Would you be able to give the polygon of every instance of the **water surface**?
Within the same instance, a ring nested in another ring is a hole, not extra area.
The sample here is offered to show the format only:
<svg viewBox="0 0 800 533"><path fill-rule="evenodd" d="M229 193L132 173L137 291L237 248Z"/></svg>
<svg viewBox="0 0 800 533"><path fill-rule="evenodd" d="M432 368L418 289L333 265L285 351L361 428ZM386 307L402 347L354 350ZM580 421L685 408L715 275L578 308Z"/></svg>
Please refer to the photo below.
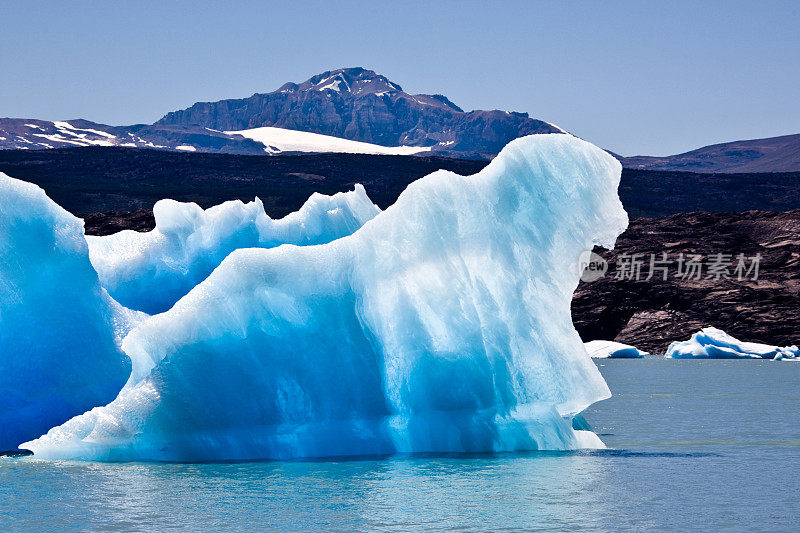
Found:
<svg viewBox="0 0 800 533"><path fill-rule="evenodd" d="M611 449L593 452L520 454L495 456L420 457L354 461L217 464L113 464L66 462L39 462L26 459L0 459L0 531L70 529L163 531L167 530L248 529L341 531L364 530L559 530L564 531L685 530L800 531L800 363L763 361L685 361L649 358L642 360L607 360L597 362L615 396L590 408L585 417Z"/></svg>

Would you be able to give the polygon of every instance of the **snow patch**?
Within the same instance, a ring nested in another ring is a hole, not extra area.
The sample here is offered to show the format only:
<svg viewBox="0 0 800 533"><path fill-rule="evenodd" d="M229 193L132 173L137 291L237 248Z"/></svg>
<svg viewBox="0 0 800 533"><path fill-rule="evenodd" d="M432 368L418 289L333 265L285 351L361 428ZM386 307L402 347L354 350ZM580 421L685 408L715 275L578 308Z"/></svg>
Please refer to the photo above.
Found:
<svg viewBox="0 0 800 533"><path fill-rule="evenodd" d="M109 139L116 139L117 137L113 135L103 131L94 129L84 128L78 128L71 125L67 122L61 121L56 121L53 123L56 128L77 131L88 132Z"/></svg>
<svg viewBox="0 0 800 533"><path fill-rule="evenodd" d="M65 137L60 134L31 134L35 136L44 138L51 141L75 145L78 146L89 146L90 143L80 140L69 139Z"/></svg>
<svg viewBox="0 0 800 533"><path fill-rule="evenodd" d="M349 92L351 88L342 74L343 73L339 73L326 78L317 83L316 88L317 91L332 90L338 92L342 92L342 86L344 86L345 91Z"/></svg>
<svg viewBox="0 0 800 533"><path fill-rule="evenodd" d="M402 146L396 147L388 147L314 133L271 127L262 127L247 130L227 131L223 133L230 135L240 135L264 144L266 153L274 154L284 152L341 153L354 153L388 155L411 155L429 151L431 147Z"/></svg>
<svg viewBox="0 0 800 533"><path fill-rule="evenodd" d="M558 132L566 134L568 133L567 131L554 124L548 122L544 122L547 124L558 131Z"/></svg>

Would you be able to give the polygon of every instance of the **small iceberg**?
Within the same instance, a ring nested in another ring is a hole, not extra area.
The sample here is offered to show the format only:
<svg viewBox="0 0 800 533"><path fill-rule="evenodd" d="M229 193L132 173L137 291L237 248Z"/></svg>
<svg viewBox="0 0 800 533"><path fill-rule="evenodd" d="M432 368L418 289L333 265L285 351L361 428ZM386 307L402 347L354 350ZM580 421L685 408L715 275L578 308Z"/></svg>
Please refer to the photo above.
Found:
<svg viewBox="0 0 800 533"><path fill-rule="evenodd" d="M681 359L690 359L694 358L703 359L772 359L776 360L787 359L795 359L800 357L800 350L797 346L781 347L758 343L741 341L714 327L706 327L691 336L689 340L672 342L666 352L666 358Z"/></svg>
<svg viewBox="0 0 800 533"><path fill-rule="evenodd" d="M567 134L529 136L512 141L481 173L467 177L440 170L411 184L394 204L349 235L322 245L237 249L167 312L152 316L128 334L122 346L134 363L131 378L113 402L86 412L23 446L43 458L194 461L272 459L395 454L553 450L604 447L599 438L581 424L580 413L593 403L611 396L605 381L586 353L571 320L571 297L580 279L576 266L582 253L596 245L611 247L628 222L617 194L622 165L605 151Z"/></svg>
<svg viewBox="0 0 800 533"><path fill-rule="evenodd" d="M649 353L640 350L633 346L613 341L599 340L595 340L584 343L588 355L592 358L642 358Z"/></svg>

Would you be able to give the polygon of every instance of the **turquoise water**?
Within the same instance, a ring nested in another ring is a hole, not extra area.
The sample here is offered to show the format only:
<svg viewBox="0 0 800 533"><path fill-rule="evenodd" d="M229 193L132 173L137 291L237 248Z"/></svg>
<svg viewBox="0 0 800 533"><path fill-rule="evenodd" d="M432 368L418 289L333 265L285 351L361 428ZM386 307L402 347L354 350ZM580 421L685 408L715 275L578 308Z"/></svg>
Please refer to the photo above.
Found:
<svg viewBox="0 0 800 533"><path fill-rule="evenodd" d="M227 464L146 464L48 463L22 459L0 459L0 531L70 529L162 531L167 530L247 529L348 531L357 530L559 530L564 531L685 530L800 531L800 363L761 361L684 361L649 358L642 360L606 360L598 363L615 397L594 406L585 416L610 449L592 452L426 458L422 457L355 461Z"/></svg>

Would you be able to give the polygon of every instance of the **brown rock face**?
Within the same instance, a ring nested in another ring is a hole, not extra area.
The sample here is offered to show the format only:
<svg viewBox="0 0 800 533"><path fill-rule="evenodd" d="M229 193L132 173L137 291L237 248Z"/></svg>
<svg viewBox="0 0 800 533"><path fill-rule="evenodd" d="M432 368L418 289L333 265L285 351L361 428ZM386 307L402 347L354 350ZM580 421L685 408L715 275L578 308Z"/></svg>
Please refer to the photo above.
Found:
<svg viewBox="0 0 800 533"><path fill-rule="evenodd" d="M584 340L607 339L632 344L651 353L663 353L672 340L684 340L703 326L715 326L742 340L788 345L800 343L800 210L781 213L751 211L740 213L690 213L652 219L634 219L629 228L619 239L615 250L595 250L610 263L606 276L592 283L581 283L573 297L573 322ZM680 253L684 258L684 270L691 255L703 256L698 262L702 267L699 279L678 276ZM754 281L752 271L740 281L736 271L739 253L744 255L745 268L751 268L754 257L760 256L758 277ZM667 267L667 280L663 280L663 270L659 270L647 281L652 253L656 259L655 265ZM632 255L642 260L640 279L629 275ZM730 255L727 272L719 268L720 277L712 270L714 264L724 264ZM658 263L664 252L671 263Z"/></svg>

